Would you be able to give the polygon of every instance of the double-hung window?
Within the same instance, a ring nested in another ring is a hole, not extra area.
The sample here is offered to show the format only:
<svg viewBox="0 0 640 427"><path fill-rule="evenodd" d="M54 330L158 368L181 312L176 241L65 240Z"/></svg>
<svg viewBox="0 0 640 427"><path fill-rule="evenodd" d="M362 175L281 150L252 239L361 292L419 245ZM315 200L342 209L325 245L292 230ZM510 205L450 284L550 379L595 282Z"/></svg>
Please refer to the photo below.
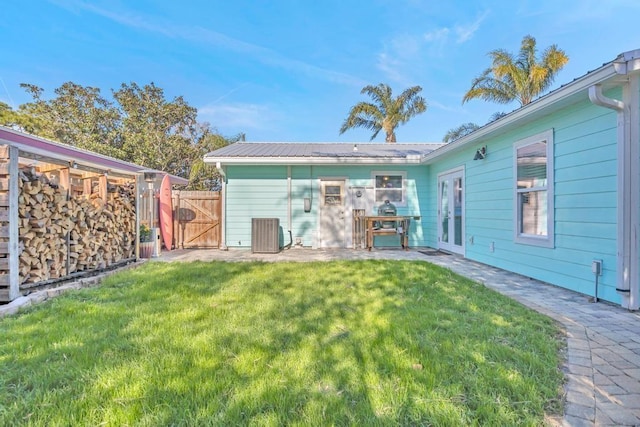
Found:
<svg viewBox="0 0 640 427"><path fill-rule="evenodd" d="M550 130L519 141L514 144L515 209L515 242L548 247L553 247L554 243L553 170L553 130Z"/></svg>
<svg viewBox="0 0 640 427"><path fill-rule="evenodd" d="M406 177L406 172L397 171L393 172L372 172L374 184L375 200L376 205L383 204L387 199L393 204L397 206L406 206L406 197L405 193Z"/></svg>

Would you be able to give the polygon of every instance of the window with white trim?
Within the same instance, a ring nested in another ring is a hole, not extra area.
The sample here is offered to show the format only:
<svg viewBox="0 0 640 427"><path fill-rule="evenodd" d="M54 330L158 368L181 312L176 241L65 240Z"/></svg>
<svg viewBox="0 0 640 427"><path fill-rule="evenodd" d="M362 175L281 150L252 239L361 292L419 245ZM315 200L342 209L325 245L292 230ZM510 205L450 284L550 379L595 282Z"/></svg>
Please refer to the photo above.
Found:
<svg viewBox="0 0 640 427"><path fill-rule="evenodd" d="M515 242L548 247L553 247L554 241L554 211L553 202L554 198L553 185L553 129L544 132L514 143L515 210Z"/></svg>
<svg viewBox="0 0 640 427"><path fill-rule="evenodd" d="M378 205L383 203L387 200L397 206L406 206L406 197L405 193L406 181L406 173L401 171L385 172L375 171L371 173L374 183L375 203Z"/></svg>

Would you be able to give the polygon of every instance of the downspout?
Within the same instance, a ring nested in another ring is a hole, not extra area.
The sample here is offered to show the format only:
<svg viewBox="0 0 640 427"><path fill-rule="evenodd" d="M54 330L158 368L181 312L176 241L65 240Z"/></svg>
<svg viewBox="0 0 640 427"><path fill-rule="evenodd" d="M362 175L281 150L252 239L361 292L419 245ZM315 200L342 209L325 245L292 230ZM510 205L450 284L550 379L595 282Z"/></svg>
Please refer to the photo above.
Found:
<svg viewBox="0 0 640 427"><path fill-rule="evenodd" d="M290 240L289 244L284 246L284 249L290 249L293 243L292 236L292 187L291 168L290 164L287 167L287 195L288 199L287 212L287 223Z"/></svg>
<svg viewBox="0 0 640 427"><path fill-rule="evenodd" d="M638 309L638 250L637 243L638 221L638 199L640 191L640 178L638 174L638 141L634 144L632 140L631 119L632 110L638 110L638 89L637 76L633 77L622 85L623 93L623 101L606 97L602 92L602 86L597 84L589 88L589 98L593 104L617 111L617 248L616 291L621 294L621 306L631 310Z"/></svg>
<svg viewBox="0 0 640 427"><path fill-rule="evenodd" d="M628 128L630 148L630 173L632 182L631 186L630 211L631 228L630 243L630 278L631 276L629 299L627 307L630 310L636 310L640 309L640 250L639 246L640 222L640 76L636 74L630 76L628 96L628 104L630 107L629 121Z"/></svg>
<svg viewBox="0 0 640 427"><path fill-rule="evenodd" d="M227 179L226 174L221 162L216 162L216 168L221 177L222 208L220 211L221 213L220 223L221 225L221 241L219 246L220 250L228 250L226 243L226 209L227 205L226 184Z"/></svg>

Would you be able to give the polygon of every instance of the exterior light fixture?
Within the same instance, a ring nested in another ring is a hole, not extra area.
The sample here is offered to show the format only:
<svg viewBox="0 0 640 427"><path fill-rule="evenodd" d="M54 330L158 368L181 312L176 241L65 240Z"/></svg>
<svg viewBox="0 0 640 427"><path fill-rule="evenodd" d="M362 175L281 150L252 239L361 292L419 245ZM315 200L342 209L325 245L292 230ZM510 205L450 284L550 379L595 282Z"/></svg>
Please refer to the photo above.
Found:
<svg viewBox="0 0 640 427"><path fill-rule="evenodd" d="M486 146L485 146L478 149L477 150L473 159L474 161L477 160L481 160L485 159L486 155Z"/></svg>
<svg viewBox="0 0 640 427"><path fill-rule="evenodd" d="M156 173L154 172L148 171L150 172L144 172L144 179L147 183L151 183L155 181L156 175Z"/></svg>

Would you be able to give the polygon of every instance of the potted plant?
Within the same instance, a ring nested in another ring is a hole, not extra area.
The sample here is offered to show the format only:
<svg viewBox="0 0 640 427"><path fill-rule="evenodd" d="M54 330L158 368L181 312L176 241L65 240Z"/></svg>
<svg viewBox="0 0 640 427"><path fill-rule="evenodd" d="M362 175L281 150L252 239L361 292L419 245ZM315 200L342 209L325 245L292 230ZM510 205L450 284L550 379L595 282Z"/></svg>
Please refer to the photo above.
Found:
<svg viewBox="0 0 640 427"><path fill-rule="evenodd" d="M141 224L139 228L139 254L140 258L151 258L153 253L153 247L154 243L152 240L151 231L149 227L145 224Z"/></svg>

